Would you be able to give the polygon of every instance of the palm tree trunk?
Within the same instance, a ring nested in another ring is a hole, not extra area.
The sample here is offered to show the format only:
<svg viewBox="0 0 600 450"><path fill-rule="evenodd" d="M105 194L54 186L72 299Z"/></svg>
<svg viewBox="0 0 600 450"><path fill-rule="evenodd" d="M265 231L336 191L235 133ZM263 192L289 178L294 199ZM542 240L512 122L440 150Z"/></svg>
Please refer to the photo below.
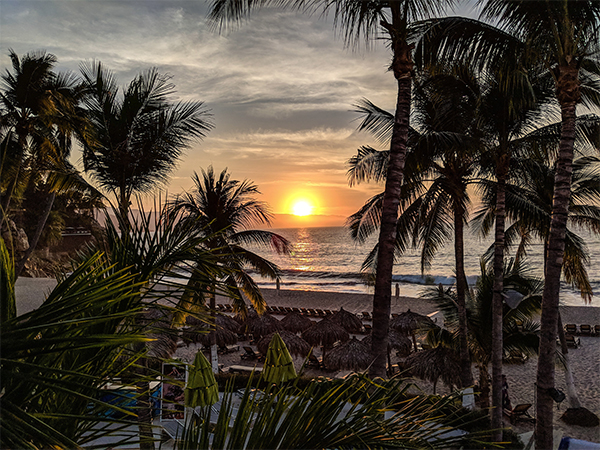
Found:
<svg viewBox="0 0 600 450"><path fill-rule="evenodd" d="M138 362L137 374L141 380L136 382L136 386L137 394L136 399L139 440L140 450L154 450L154 440L152 426L152 412L150 398L150 387L147 378L147 358L141 358ZM144 344L140 344L140 351Z"/></svg>
<svg viewBox="0 0 600 450"><path fill-rule="evenodd" d="M456 275L457 303L459 325L459 353L461 368L461 383L463 388L470 386L473 384L467 334L468 327L467 322L466 299L467 283L464 268L464 213L461 206L455 204L454 211L454 230L455 234L454 239Z"/></svg>
<svg viewBox="0 0 600 450"><path fill-rule="evenodd" d="M576 409L581 408L581 404L575 386L569 360L568 349L560 313L559 311L557 327L559 339L561 346L561 353L563 354L565 369L565 380L568 400L570 407Z"/></svg>
<svg viewBox="0 0 600 450"><path fill-rule="evenodd" d="M505 228L506 175L509 162L501 160L498 165L495 220L494 264L493 262L494 275L492 307L492 347L491 352L492 374L492 397L491 426L494 431L493 440L497 442L502 442L502 419L503 415L502 400L502 383L503 329L503 296Z"/></svg>
<svg viewBox="0 0 600 450"><path fill-rule="evenodd" d="M386 377L386 351L388 344L388 333L389 327L392 277L397 220L404 167L409 126L412 74L413 64L411 54L412 49L406 43L393 39L393 69L398 85L397 99L387 176L384 194L378 248L377 263L373 305L372 353L374 357L374 361L369 370L369 376L374 377Z"/></svg>
<svg viewBox="0 0 600 450"><path fill-rule="evenodd" d="M478 364L480 390L479 401L479 406L481 409L485 409L489 408L490 387L489 380L489 374L487 364ZM502 411L502 408L499 409Z"/></svg>
<svg viewBox="0 0 600 450"><path fill-rule="evenodd" d="M564 253L566 228L569 208L573 154L576 129L576 105L579 98L579 83L575 57L570 65L559 65L557 85L557 97L561 106L562 126L554 189L551 221L545 268L545 281L542 300L542 309L540 325L540 342L537 372L537 391L535 436L536 448L553 448L553 401L549 394L549 389L553 388L555 383L555 372L554 355L556 344L560 283Z"/></svg>
<svg viewBox="0 0 600 450"><path fill-rule="evenodd" d="M36 230L30 242L29 248L27 249L22 257L17 264L15 270L15 279L18 278L26 263L37 246L53 206L56 195L55 191L48 194L48 195L44 209L38 219Z"/></svg>
<svg viewBox="0 0 600 450"><path fill-rule="evenodd" d="M211 330L209 337L210 337L210 346L211 364L213 373L217 374L219 370L218 365L218 349L216 339L216 297L214 291L210 290L209 294L209 298L210 314L212 319L213 327Z"/></svg>

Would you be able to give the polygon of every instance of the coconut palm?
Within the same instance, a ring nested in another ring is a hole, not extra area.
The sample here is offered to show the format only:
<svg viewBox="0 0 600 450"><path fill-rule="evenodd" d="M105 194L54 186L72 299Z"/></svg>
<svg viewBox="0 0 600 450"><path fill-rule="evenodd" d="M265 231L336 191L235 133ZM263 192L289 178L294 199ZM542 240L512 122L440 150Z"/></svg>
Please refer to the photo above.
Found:
<svg viewBox="0 0 600 450"><path fill-rule="evenodd" d="M503 320L503 356L507 357L512 351L531 355L537 352L539 341L538 331L540 326L531 320L531 316L541 309L542 281L532 276L524 265L523 260L515 262L514 260L504 265L504 293L517 293L522 299L518 305L513 308L504 303ZM491 351L493 343L493 336L490 332L493 316L493 296L495 276L493 266L487 268L482 262L482 274L477 283L474 295L468 299L468 309L469 347L472 358L479 371L479 387L481 391L482 407L489 408L489 376L488 367L491 361ZM458 310L456 303L456 292L451 288L445 289L440 286L424 294L423 298L436 302L444 315L446 325L450 331L436 327L428 332L427 341L432 347L443 346L457 348Z"/></svg>
<svg viewBox="0 0 600 450"><path fill-rule="evenodd" d="M414 70L414 64L412 58L412 46L408 39L408 28L411 22L417 18L434 14L453 4L454 0L433 1L425 0L401 0L397 1L377 0L367 1L345 0L332 0L324 2L313 2L308 0L272 1L266 0L260 1L214 0L211 9L211 18L222 23L226 20L240 20L248 15L255 8L270 4L289 6L300 9L321 10L326 13L333 11L335 25L342 28L347 43L357 43L363 38L367 43L382 36L390 41L392 56L391 69L397 81L397 89L396 109L390 147L388 169L385 189L382 202L381 225L379 229L378 259L373 302L373 337L372 350L377 356L370 369L371 376L386 376L386 355L387 339L390 311L392 273L396 235L396 225L406 156L409 127L412 81Z"/></svg>
<svg viewBox="0 0 600 450"><path fill-rule="evenodd" d="M434 75L426 77L415 86L415 129L410 143L411 149L408 158L410 170L401 204L401 213L397 227L396 251L401 254L411 238L413 243L422 245L422 271L427 267L437 250L446 239L453 238L455 253L455 265L459 307L461 311L461 361L463 386L469 386L472 382L467 344L465 299L468 287L464 270L464 229L468 214L469 196L468 185L477 181L476 171L481 143L478 137L474 114L479 96L477 83L467 69L455 75ZM363 209L350 218L349 223L355 237L362 240L380 224L381 203L372 199ZM380 170L387 163L375 162L377 157L372 151L366 160L361 153L350 161L351 182L383 177L372 173ZM391 118L380 110L371 108L367 102L361 106L367 114L361 127L380 134ZM388 153L380 153L378 158L388 158Z"/></svg>
<svg viewBox="0 0 600 450"><path fill-rule="evenodd" d="M462 437L456 436L462 433L447 433L470 419L458 410L454 396L434 397L420 396L407 399L405 392L412 385L401 379L371 381L363 375L354 375L345 380L314 379L303 390L290 383L280 386L268 386L263 395L256 390L246 389L235 415L232 407L233 391L226 391L217 417L211 420L210 411L207 407L187 422L181 438L176 444L176 450L223 449L265 449L284 448L289 449L322 448L449 448L472 444L482 446L481 442L475 444L476 440L482 438L480 433L469 433Z"/></svg>
<svg viewBox="0 0 600 450"><path fill-rule="evenodd" d="M83 91L75 77L69 73L57 73L52 70L57 61L55 56L44 52L29 53L20 58L11 50L9 54L12 61L13 70L5 73L2 78L0 133L3 137L0 170L2 180L1 187L0 228L6 228L5 216L12 200L34 197L36 205L41 205L41 209L31 218L28 249L18 256L15 271L18 277L39 241L53 206L57 192L76 186L83 190L91 188L78 175L76 171L68 162L73 136L84 137L88 132L88 124L79 107L82 99Z"/></svg>
<svg viewBox="0 0 600 450"><path fill-rule="evenodd" d="M255 310L261 314L265 311L266 303L259 288L248 272L248 268L254 270L261 276L277 280L281 276L278 266L245 247L247 245L266 247L280 254L287 254L290 250L289 242L283 237L270 231L249 228L261 224L269 225L271 216L266 204L255 199L254 196L259 193L257 186L248 180L240 181L232 179L226 168L217 177L211 165L206 171L202 170L202 178L196 172L192 178L195 186L193 190L178 196L168 204L172 214L181 214L183 220L191 224L209 236L203 245L218 254L219 264L226 272L222 282L228 287L227 295L233 299L233 310L245 316L248 311L242 293L249 299ZM208 297L210 310L215 311L215 293L214 288L208 295L185 298L192 304L205 302L204 298ZM213 369L217 370L216 362L217 350L213 342L211 349L213 361ZM190 282L199 285L200 281L192 277Z"/></svg>
<svg viewBox="0 0 600 450"><path fill-rule="evenodd" d="M113 73L98 62L81 66L81 73L88 92L85 101L89 119L92 123L95 137L84 142L83 157L84 167L103 188L114 194L121 216L127 219L132 195L136 193L147 193L166 180L171 171L175 168L182 153L192 140L204 137L212 128L209 113L201 102L173 102L168 99L174 92L174 85L169 82L169 77L159 74L156 69L150 69L133 79L121 94Z"/></svg>

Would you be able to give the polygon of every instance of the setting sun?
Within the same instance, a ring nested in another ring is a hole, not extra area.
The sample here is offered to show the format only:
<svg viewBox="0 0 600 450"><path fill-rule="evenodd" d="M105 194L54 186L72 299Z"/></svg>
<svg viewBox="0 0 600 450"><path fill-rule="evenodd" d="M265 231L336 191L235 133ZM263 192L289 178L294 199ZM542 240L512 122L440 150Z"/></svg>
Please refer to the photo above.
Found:
<svg viewBox="0 0 600 450"><path fill-rule="evenodd" d="M298 200L293 204L292 211L294 215L299 216L306 216L312 214L314 208L313 207L308 201L304 200Z"/></svg>

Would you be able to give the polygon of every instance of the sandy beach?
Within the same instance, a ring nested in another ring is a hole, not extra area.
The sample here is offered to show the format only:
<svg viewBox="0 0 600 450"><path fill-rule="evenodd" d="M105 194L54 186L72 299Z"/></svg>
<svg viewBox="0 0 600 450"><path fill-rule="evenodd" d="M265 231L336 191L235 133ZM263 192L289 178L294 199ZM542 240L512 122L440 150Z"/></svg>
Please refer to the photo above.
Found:
<svg viewBox="0 0 600 450"><path fill-rule="evenodd" d="M568 350L576 388L583 406L600 416L600 337L585 337L580 337L581 344L578 348ZM264 294L268 304L276 306L289 306L337 310L342 307L346 310L354 313L371 312L372 294L351 294L331 292L276 290L265 289ZM534 393L534 385L536 377L536 358L531 358L524 363L505 365L504 372L507 376L512 405L527 403L535 404ZM17 307L19 314L38 307L54 284L54 280L44 279L18 278L17 287ZM558 442L564 436L596 442L600 442L600 427L588 428L577 426L568 426L559 419L568 406L568 399L561 404L555 407L554 423ZM600 325L600 308L566 306L561 308L561 312L563 323ZM391 309L393 313L401 313L408 309L421 314L430 314L436 311L435 304L420 299L405 297L392 298ZM251 361L241 359L241 351L220 356L220 363L226 367L232 365L252 365ZM179 348L174 357L191 363L199 347L192 345ZM557 365L556 376L556 388L566 392L564 370ZM520 422L512 428L521 433L533 430L533 424L526 422ZM432 392L431 384L417 379L418 386L426 392ZM313 370L312 375L336 376L336 373ZM443 393L448 392L448 388L440 384L437 391ZM218 298L216 303L228 303L226 298ZM298 368L302 365L303 359L297 358L296 363ZM474 368L474 379L479 376ZM529 412L535 414L533 405ZM247 341L239 345L249 345ZM506 422L505 426L510 427L510 423Z"/></svg>

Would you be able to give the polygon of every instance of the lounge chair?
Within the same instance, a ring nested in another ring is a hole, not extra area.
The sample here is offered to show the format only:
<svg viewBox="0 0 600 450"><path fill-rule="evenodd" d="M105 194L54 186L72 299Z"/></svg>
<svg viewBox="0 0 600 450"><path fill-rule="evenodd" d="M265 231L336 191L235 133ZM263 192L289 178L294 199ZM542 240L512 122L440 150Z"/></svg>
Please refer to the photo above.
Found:
<svg viewBox="0 0 600 450"><path fill-rule="evenodd" d="M260 353L257 352L252 349L252 347L247 346L243 346L243 350L246 352L241 354L241 358L244 359L248 359L252 360L257 359L261 356Z"/></svg>
<svg viewBox="0 0 600 450"><path fill-rule="evenodd" d="M594 328L594 335L596 336L600 336L600 325L595 325Z"/></svg>
<svg viewBox="0 0 600 450"><path fill-rule="evenodd" d="M225 345L227 346L222 346L218 348L218 353L225 354L231 353L234 352L239 351L239 345Z"/></svg>
<svg viewBox="0 0 600 450"><path fill-rule="evenodd" d="M573 348L577 348L580 344L580 340L578 337L576 340L575 336L571 335L565 335L565 336L567 347Z"/></svg>
<svg viewBox="0 0 600 450"><path fill-rule="evenodd" d="M369 320L371 320L372 319L370 313L367 311L363 311L362 314L362 319Z"/></svg>
<svg viewBox="0 0 600 450"><path fill-rule="evenodd" d="M536 421L528 412L532 404L519 404L510 410L505 408L503 410L504 414L508 416L511 424L513 424L519 420L523 420Z"/></svg>
<svg viewBox="0 0 600 450"><path fill-rule="evenodd" d="M577 328L576 324L566 324L564 327L565 332L573 335L577 334Z"/></svg>
<svg viewBox="0 0 600 450"><path fill-rule="evenodd" d="M372 330L372 326L369 324L363 324L363 326L365 334L369 334Z"/></svg>
<svg viewBox="0 0 600 450"><path fill-rule="evenodd" d="M581 324L580 327L580 335L583 336L591 336L592 334L592 328L590 325L586 324Z"/></svg>
<svg viewBox="0 0 600 450"><path fill-rule="evenodd" d="M315 309L314 311L316 312L318 318L319 317L325 317L326 315L326 314L323 310L319 309Z"/></svg>

